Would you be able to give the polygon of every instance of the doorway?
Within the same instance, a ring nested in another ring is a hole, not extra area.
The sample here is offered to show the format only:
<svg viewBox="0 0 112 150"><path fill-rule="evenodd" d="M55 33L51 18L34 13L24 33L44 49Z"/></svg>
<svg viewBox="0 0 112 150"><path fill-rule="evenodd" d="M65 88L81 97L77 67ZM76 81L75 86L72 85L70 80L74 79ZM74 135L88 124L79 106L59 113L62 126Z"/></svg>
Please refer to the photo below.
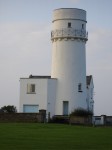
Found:
<svg viewBox="0 0 112 150"><path fill-rule="evenodd" d="M69 102L67 101L63 101L63 115L68 115L68 110Z"/></svg>

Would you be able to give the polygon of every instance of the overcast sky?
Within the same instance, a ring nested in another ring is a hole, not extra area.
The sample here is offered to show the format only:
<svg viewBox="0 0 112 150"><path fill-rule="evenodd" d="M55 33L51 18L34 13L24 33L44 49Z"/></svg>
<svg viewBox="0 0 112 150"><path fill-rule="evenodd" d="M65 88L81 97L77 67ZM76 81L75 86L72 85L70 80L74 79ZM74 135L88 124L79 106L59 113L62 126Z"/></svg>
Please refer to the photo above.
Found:
<svg viewBox="0 0 112 150"><path fill-rule="evenodd" d="M27 77L31 74L36 75L50 75L51 69L51 46L50 35L52 19L52 13L54 9L61 8L78 8L83 9L87 11L87 30L89 33L89 39L86 45L86 55L87 75L93 75L95 91L94 99L95 103L95 115L102 115L100 114L112 115L112 0L0 0L0 107L7 105L15 105L18 109L19 103L19 91L20 85L19 81L20 77Z"/></svg>

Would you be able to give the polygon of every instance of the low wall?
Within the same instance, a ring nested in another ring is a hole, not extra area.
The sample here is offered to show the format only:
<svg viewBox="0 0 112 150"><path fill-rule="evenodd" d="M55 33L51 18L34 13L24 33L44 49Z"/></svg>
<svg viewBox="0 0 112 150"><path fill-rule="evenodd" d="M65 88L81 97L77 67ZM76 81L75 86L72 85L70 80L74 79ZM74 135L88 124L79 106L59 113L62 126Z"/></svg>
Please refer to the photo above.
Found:
<svg viewBox="0 0 112 150"><path fill-rule="evenodd" d="M50 122L55 123L63 123L66 124L64 123L69 124L83 125L92 125L92 117L90 116L86 117L82 116L65 116L57 115L53 117L50 121Z"/></svg>
<svg viewBox="0 0 112 150"><path fill-rule="evenodd" d="M70 116L69 122L70 124L74 124L87 125L91 125L92 123L92 117L88 117L78 116Z"/></svg>
<svg viewBox="0 0 112 150"><path fill-rule="evenodd" d="M45 122L45 113L44 115L41 113L0 113L0 123L11 122L26 122L24 123L28 122L31 123L29 122L35 123L33 122L40 123Z"/></svg>
<svg viewBox="0 0 112 150"><path fill-rule="evenodd" d="M108 125L112 125L112 116L106 116L105 119L105 124Z"/></svg>
<svg viewBox="0 0 112 150"><path fill-rule="evenodd" d="M56 115L54 116L53 117L50 121L52 123L56 123L69 124L69 116Z"/></svg>

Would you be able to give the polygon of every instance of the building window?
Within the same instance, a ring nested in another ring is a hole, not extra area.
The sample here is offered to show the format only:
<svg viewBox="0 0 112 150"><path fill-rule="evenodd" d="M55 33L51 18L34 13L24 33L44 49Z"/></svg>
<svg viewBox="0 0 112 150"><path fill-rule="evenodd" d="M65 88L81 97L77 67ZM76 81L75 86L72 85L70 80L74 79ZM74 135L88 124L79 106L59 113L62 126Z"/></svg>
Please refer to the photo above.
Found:
<svg viewBox="0 0 112 150"><path fill-rule="evenodd" d="M35 84L27 84L27 92L28 94L31 93L29 94L35 93Z"/></svg>
<svg viewBox="0 0 112 150"><path fill-rule="evenodd" d="M84 24L82 24L82 29L84 29Z"/></svg>
<svg viewBox="0 0 112 150"><path fill-rule="evenodd" d="M102 120L100 119L102 118L99 117L95 118L95 120Z"/></svg>
<svg viewBox="0 0 112 150"><path fill-rule="evenodd" d="M82 84L80 82L78 85L78 92L82 92Z"/></svg>
<svg viewBox="0 0 112 150"><path fill-rule="evenodd" d="M68 28L71 28L71 22L68 22Z"/></svg>

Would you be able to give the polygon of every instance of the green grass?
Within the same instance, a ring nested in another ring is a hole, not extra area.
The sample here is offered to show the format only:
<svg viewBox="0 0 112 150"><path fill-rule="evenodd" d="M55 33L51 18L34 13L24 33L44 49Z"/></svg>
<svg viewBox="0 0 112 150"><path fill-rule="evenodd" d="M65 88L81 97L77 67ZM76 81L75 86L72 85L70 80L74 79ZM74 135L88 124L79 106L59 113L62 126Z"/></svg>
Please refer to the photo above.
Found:
<svg viewBox="0 0 112 150"><path fill-rule="evenodd" d="M112 150L112 128L110 127L88 127L68 125L50 124L24 123L0 123L0 150Z"/></svg>

